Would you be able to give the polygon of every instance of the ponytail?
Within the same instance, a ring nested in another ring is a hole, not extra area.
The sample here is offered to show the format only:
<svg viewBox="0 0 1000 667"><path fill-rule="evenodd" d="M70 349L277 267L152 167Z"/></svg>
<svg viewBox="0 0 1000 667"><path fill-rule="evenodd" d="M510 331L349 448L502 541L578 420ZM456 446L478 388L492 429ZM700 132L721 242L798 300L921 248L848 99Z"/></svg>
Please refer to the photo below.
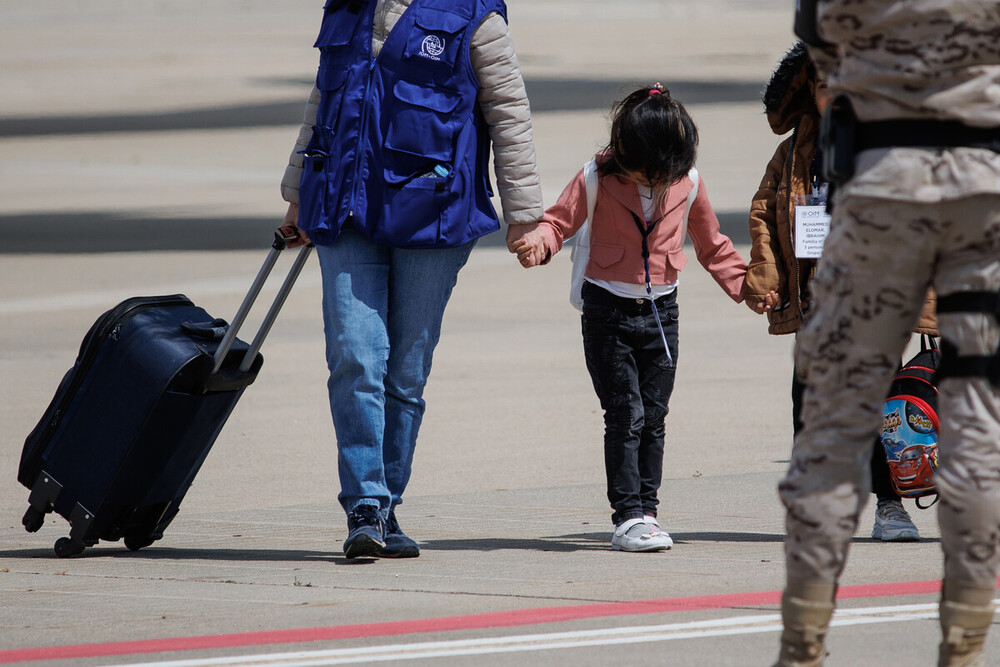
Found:
<svg viewBox="0 0 1000 667"><path fill-rule="evenodd" d="M638 88L614 106L610 138L605 150L611 157L600 166L601 175L620 174L631 172L642 174L646 181L655 186L665 187L683 177L694 166L698 141L697 128L682 104L670 95L670 90L658 83L650 87Z"/></svg>

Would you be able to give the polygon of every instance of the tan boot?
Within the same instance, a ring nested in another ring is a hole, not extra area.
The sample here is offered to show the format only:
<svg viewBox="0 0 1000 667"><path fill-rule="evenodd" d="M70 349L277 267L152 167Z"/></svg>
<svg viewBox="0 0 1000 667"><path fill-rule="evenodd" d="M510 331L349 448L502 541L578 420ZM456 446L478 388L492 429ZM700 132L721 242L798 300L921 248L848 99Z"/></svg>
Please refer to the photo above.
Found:
<svg viewBox="0 0 1000 667"><path fill-rule="evenodd" d="M818 667L822 665L826 656L824 641L834 610L835 584L795 584L789 583L782 597L782 617L784 628L782 633L779 657L775 667Z"/></svg>
<svg viewBox="0 0 1000 667"><path fill-rule="evenodd" d="M985 667L985 642L994 614L993 597L996 590L992 587L981 587L946 580L943 584L939 615L942 631L942 641L939 647L938 667Z"/></svg>

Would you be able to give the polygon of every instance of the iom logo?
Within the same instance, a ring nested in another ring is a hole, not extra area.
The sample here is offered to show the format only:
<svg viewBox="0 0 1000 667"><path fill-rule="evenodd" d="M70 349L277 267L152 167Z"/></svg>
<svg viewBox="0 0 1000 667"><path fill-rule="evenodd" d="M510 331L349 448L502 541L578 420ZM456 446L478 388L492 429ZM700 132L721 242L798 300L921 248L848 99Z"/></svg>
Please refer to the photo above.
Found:
<svg viewBox="0 0 1000 667"><path fill-rule="evenodd" d="M436 35L429 35L422 40L420 55L433 60L439 60L445 49L445 41Z"/></svg>

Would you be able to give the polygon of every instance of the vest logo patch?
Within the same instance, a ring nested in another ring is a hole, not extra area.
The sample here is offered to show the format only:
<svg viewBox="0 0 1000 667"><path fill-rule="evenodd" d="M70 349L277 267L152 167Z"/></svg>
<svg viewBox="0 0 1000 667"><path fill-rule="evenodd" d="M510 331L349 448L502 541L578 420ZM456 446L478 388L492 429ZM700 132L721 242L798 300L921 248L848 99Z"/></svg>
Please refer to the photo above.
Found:
<svg viewBox="0 0 1000 667"><path fill-rule="evenodd" d="M445 41L436 35L429 35L422 40L420 55L433 60L439 60L445 49Z"/></svg>

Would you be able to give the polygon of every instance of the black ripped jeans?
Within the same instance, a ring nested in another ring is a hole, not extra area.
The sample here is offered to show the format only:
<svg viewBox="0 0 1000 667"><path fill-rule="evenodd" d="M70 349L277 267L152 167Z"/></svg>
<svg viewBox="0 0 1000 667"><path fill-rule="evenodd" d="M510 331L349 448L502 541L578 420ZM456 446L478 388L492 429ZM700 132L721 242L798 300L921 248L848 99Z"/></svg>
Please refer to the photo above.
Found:
<svg viewBox="0 0 1000 667"><path fill-rule="evenodd" d="M582 332L587 367L604 413L605 431L604 440L607 493L613 512L612 519L615 524L645 515L656 516L657 494L661 482L664 448L665 419L674 383L675 368L670 359L676 361L678 354L678 310L675 292L657 299L656 306L670 352L668 357L649 300L619 297L589 282L584 282L582 291L583 299Z"/></svg>

